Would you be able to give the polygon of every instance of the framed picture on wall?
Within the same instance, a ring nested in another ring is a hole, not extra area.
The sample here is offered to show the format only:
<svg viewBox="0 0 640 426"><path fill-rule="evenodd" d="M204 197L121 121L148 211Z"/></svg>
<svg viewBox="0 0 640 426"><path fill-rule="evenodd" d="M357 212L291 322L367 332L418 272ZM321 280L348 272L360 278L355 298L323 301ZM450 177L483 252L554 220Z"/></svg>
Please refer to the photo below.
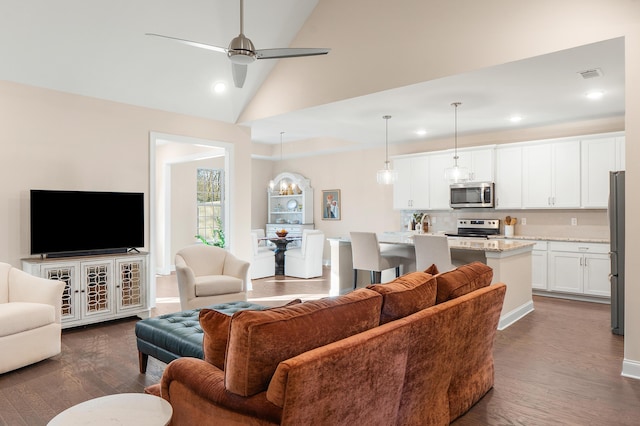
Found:
<svg viewBox="0 0 640 426"><path fill-rule="evenodd" d="M340 207L341 209L341 198L339 189L334 189L330 190L322 190L322 220L340 220L341 218Z"/></svg>

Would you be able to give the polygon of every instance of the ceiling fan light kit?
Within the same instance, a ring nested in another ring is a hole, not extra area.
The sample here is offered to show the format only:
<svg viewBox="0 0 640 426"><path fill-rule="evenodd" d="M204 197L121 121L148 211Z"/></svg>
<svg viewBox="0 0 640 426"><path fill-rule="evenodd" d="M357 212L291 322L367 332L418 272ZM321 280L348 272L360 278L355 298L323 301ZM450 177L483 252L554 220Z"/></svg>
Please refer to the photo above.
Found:
<svg viewBox="0 0 640 426"><path fill-rule="evenodd" d="M165 38L180 42L191 46L223 53L226 53L232 64L232 73L234 81L234 85L239 88L243 87L246 78L247 70L247 66L257 59L274 59L321 55L329 53L330 49L318 48L285 48L263 49L255 49L254 45L251 40L244 35L243 20L244 0L240 0L240 34L231 40L228 48L219 47L198 42L152 33L147 33L146 35Z"/></svg>

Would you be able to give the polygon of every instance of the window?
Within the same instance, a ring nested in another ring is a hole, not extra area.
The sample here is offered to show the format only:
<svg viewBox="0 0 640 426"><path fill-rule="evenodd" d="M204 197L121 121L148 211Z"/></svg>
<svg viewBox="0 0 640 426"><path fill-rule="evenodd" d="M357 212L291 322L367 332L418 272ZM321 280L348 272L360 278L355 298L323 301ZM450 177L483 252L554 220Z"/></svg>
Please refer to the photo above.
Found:
<svg viewBox="0 0 640 426"><path fill-rule="evenodd" d="M197 169L197 236L206 243L222 247L225 245L224 228L224 219L223 215L224 209L224 170L220 169Z"/></svg>

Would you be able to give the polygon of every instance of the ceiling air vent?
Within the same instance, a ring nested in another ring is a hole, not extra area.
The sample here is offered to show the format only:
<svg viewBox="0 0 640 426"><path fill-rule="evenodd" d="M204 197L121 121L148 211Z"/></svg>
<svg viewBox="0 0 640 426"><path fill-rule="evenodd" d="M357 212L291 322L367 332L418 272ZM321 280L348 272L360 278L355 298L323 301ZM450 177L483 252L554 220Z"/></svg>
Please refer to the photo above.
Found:
<svg viewBox="0 0 640 426"><path fill-rule="evenodd" d="M600 77L603 75L602 70L598 68L594 68L596 69L590 69L578 72L582 77L584 79L589 79L593 78Z"/></svg>

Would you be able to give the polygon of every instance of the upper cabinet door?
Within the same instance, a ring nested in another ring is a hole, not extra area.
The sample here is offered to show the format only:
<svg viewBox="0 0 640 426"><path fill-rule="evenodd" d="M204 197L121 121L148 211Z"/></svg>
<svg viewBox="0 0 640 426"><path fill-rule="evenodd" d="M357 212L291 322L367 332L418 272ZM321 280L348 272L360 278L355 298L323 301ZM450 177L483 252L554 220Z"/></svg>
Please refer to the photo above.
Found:
<svg viewBox="0 0 640 426"><path fill-rule="evenodd" d="M530 208L580 208L580 140L568 141L548 142L530 145L523 147L523 207Z"/></svg>
<svg viewBox="0 0 640 426"><path fill-rule="evenodd" d="M424 210L430 208L429 164L429 160L427 156L421 156L412 158L411 166L412 182L412 200L413 198L412 208Z"/></svg>
<svg viewBox="0 0 640 426"><path fill-rule="evenodd" d="M458 151L459 159L459 165L468 168L470 172L470 177L469 181L474 182L490 182L494 181L494 147L483 148Z"/></svg>
<svg viewBox="0 0 640 426"><path fill-rule="evenodd" d="M445 177L445 169L453 166L453 153L445 153L429 154L429 187L430 205L432 210L450 210L450 205L449 199L450 195L449 190L450 182Z"/></svg>
<svg viewBox="0 0 640 426"><path fill-rule="evenodd" d="M393 168L398 174L398 178L393 187L393 205L394 209L410 209L412 200L411 197L411 189L412 185L411 178L411 159L408 158L393 159Z"/></svg>
<svg viewBox="0 0 640 426"><path fill-rule="evenodd" d="M506 146L496 148L496 165L495 188L495 209L517 209L522 208L522 146Z"/></svg>
<svg viewBox="0 0 640 426"><path fill-rule="evenodd" d="M393 169L398 172L398 178L394 185L394 209L429 209L429 183L428 179L429 175L429 163L427 155L418 157L400 158L393 160Z"/></svg>
<svg viewBox="0 0 640 426"><path fill-rule="evenodd" d="M553 166L552 185L552 207L557 208L579 208L581 195L580 153L580 140L552 143L552 162Z"/></svg>
<svg viewBox="0 0 640 426"><path fill-rule="evenodd" d="M612 137L610 138L605 138L585 140L581 141L582 191L582 207L593 208L606 208L608 204L609 186L609 172L617 170L616 165L616 139Z"/></svg>
<svg viewBox="0 0 640 426"><path fill-rule="evenodd" d="M522 156L522 183L523 207L532 208L547 208L552 207L551 200L552 175L551 154L551 144L537 144L523 147Z"/></svg>

